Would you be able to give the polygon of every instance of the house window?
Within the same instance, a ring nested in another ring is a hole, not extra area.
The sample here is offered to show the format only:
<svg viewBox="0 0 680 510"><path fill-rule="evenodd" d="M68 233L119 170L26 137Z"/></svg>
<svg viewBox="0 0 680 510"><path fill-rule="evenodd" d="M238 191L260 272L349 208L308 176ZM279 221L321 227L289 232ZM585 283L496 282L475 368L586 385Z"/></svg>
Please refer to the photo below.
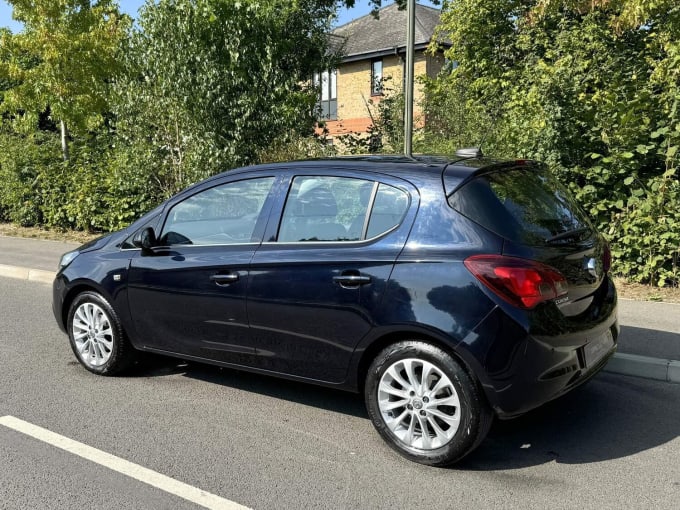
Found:
<svg viewBox="0 0 680 510"><path fill-rule="evenodd" d="M381 95L383 90L383 63L382 59L372 60L371 69L371 95Z"/></svg>
<svg viewBox="0 0 680 510"><path fill-rule="evenodd" d="M321 73L314 73L314 85L319 91L319 98L317 106L320 115L320 119L333 120L337 120L337 69L329 71L324 71Z"/></svg>

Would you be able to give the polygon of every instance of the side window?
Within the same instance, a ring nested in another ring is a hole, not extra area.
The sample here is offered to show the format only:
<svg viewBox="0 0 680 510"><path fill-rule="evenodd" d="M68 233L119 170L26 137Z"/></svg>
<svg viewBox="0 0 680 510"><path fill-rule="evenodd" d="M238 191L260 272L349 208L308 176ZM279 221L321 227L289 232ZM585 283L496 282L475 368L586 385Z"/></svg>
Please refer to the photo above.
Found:
<svg viewBox="0 0 680 510"><path fill-rule="evenodd" d="M205 190L192 196L177 204L169 211L160 240L161 244L168 245L186 244L201 245L221 245L251 242L255 227L265 201L274 182L274 177L267 177L233 182Z"/></svg>
<svg viewBox="0 0 680 510"><path fill-rule="evenodd" d="M406 192L385 184L360 179L337 177L306 176L294 178L283 213L277 242L332 241L356 241L376 237L392 229L400 224L409 206L409 197Z"/></svg>
<svg viewBox="0 0 680 510"><path fill-rule="evenodd" d="M362 179L318 176L301 176L294 178L285 206L278 235L278 242L331 241L356 241L361 239L370 202L376 183Z"/></svg>
<svg viewBox="0 0 680 510"><path fill-rule="evenodd" d="M382 234L390 230L399 225L408 209L409 203L409 197L407 193L394 187L380 183L378 189L370 216L366 238L369 239Z"/></svg>

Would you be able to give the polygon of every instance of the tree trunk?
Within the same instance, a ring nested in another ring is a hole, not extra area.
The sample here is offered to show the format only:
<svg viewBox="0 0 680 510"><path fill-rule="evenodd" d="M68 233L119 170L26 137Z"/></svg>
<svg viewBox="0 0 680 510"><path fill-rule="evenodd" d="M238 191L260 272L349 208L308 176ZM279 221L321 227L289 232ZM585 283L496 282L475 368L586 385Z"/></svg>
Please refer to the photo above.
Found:
<svg viewBox="0 0 680 510"><path fill-rule="evenodd" d="M62 119L60 123L61 127L61 141L63 157L63 161L68 161L70 156L69 157L68 136L68 131L65 123Z"/></svg>

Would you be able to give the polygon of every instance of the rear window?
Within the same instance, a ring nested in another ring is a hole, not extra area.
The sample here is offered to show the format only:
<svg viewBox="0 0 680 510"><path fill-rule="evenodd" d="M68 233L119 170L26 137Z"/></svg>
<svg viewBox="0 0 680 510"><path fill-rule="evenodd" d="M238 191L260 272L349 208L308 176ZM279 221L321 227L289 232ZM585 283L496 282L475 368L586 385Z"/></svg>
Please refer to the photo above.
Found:
<svg viewBox="0 0 680 510"><path fill-rule="evenodd" d="M501 236L512 241L535 245L543 245L547 242L573 242L591 235L592 227L586 215L562 185L544 169L533 167L506 170L480 175L463 186L449 197L450 206L479 224ZM563 236L571 232L574 236Z"/></svg>

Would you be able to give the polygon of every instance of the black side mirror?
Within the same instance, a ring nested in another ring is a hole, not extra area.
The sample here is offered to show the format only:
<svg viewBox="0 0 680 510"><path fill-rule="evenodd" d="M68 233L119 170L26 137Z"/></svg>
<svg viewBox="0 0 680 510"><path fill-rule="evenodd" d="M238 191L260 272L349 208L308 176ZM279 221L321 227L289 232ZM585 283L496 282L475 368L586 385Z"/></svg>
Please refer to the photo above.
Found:
<svg viewBox="0 0 680 510"><path fill-rule="evenodd" d="M132 240L133 245L140 248L144 251L151 251L151 249L157 245L157 239L154 231L152 227L148 227L135 234Z"/></svg>

